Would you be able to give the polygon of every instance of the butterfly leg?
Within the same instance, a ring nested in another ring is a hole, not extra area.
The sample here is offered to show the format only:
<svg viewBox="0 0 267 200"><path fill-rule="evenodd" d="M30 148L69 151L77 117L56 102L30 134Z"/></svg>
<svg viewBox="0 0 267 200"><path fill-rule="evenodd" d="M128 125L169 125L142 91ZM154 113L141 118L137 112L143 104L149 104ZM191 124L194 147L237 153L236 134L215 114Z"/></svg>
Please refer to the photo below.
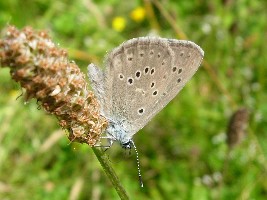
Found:
<svg viewBox="0 0 267 200"><path fill-rule="evenodd" d="M99 145L94 145L94 147L106 148L105 149L104 151L107 151L112 145L114 141L114 138L110 136L103 136L99 138L102 139L107 139L108 140L108 144L106 145L101 145L101 141L99 141Z"/></svg>
<svg viewBox="0 0 267 200"><path fill-rule="evenodd" d="M94 147L100 147L102 149L103 147L104 151L104 152L108 150L111 146L110 144L106 145L101 145L101 143L98 145L94 145Z"/></svg>

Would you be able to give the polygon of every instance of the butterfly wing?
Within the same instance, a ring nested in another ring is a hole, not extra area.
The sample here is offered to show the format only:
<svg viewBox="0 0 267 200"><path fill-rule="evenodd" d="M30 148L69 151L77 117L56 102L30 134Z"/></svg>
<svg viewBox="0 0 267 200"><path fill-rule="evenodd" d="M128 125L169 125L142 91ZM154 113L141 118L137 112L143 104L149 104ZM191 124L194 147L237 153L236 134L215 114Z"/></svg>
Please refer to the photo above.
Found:
<svg viewBox="0 0 267 200"><path fill-rule="evenodd" d="M105 61L106 68L103 74L96 72L97 76L91 79L97 79L98 83L101 79L102 85L102 89L96 89L99 97L102 99L100 103L104 107L103 110L105 116L121 125L130 137L143 127L178 93L189 79L193 76L200 64L203 56L203 52L198 46L191 42L150 37L142 37L127 41L108 54Z"/></svg>
<svg viewBox="0 0 267 200"><path fill-rule="evenodd" d="M91 86L100 104L101 108L102 115L105 109L106 110L108 109L104 106L107 105L105 101L107 99L103 98L105 97L104 84L105 79L104 74L104 73L100 68L93 64L90 64L88 67L88 75L90 83Z"/></svg>
<svg viewBox="0 0 267 200"><path fill-rule="evenodd" d="M168 39L169 46L172 50L174 55L172 65L170 66L166 66L166 71L161 76L160 81L165 82L164 89L160 91L161 96L159 102L152 107L153 112L149 115L149 120L171 101L180 91L185 85L192 77L195 73L200 65L204 56L204 52L199 46L192 42L183 40Z"/></svg>

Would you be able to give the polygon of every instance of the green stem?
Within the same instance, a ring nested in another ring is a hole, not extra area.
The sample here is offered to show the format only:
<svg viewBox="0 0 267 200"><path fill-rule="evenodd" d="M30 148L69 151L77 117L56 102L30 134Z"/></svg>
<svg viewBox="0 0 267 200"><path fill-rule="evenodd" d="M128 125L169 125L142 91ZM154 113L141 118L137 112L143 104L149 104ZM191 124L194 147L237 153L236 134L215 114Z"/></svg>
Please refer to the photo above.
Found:
<svg viewBox="0 0 267 200"><path fill-rule="evenodd" d="M108 157L104 152L99 149L92 147L93 150L102 167L109 179L112 183L118 194L122 200L128 200L129 198L118 177L110 164Z"/></svg>

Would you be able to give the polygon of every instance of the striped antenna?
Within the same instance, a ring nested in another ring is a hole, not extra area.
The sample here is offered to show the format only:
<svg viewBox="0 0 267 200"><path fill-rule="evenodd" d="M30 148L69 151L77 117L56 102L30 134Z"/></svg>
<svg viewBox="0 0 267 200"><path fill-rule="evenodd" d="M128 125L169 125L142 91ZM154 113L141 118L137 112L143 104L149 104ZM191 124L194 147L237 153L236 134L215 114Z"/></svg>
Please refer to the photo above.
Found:
<svg viewBox="0 0 267 200"><path fill-rule="evenodd" d="M143 184L141 173L140 164L138 152L136 147L133 141L134 140L130 140L130 141L132 144L134 148L136 155L137 166L138 170L139 182L141 187L145 186Z"/></svg>

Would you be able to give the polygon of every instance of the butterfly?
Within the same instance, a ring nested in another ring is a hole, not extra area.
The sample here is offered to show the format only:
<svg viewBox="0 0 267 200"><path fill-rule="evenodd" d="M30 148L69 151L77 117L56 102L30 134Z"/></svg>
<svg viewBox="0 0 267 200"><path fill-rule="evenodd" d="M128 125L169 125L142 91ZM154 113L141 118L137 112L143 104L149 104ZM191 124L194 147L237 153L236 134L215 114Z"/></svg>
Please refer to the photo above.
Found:
<svg viewBox="0 0 267 200"><path fill-rule="evenodd" d="M191 78L197 70L200 65L204 55L203 51L199 46L192 42L183 40L168 39L156 37L141 37L129 40L112 50L106 57L104 62L105 66L104 71L93 64L88 65L88 74L92 88L99 101L101 109L101 113L108 121L108 126L106 132L111 146L114 141L118 141L123 148L131 148L133 135L141 129L161 110L174 98Z"/></svg>

